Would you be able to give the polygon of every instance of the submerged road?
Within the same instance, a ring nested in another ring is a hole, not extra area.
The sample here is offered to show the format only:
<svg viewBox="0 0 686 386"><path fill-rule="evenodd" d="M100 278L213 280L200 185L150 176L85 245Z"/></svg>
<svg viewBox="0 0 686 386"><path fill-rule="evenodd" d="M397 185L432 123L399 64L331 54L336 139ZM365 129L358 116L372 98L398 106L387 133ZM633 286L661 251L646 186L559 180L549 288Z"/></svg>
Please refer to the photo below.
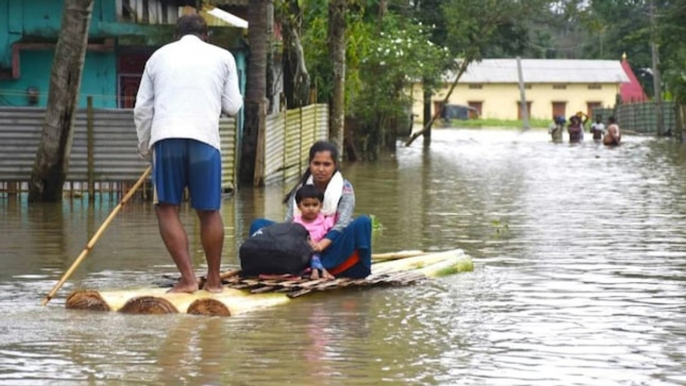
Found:
<svg viewBox="0 0 686 386"><path fill-rule="evenodd" d="M74 276L47 309L38 305L117 202L104 201L92 208L82 201L28 208L24 199L0 198L0 385L41 384L228 384L367 385L372 384L471 385L686 385L686 228L686 151L671 141L627 136L622 147L611 149L588 142L576 145L551 143L545 132L435 129L431 147L425 150L419 141L378 162L344 165L344 174L355 185L358 212L375 214L384 227L373 236L375 253L409 249L436 250L462 248L475 259L476 271L431 281L411 287L345 291L299 299L285 306L230 318L208 318L188 316L133 316L64 310L64 296L76 288L116 288L147 286L174 268L159 239L153 210L149 202L127 205ZM273 187L263 190L244 189L226 200L222 209L226 227L225 268L237 265L236 252L252 218L265 216L278 219L283 216L282 196L288 187ZM194 214L183 210L198 271L203 262Z"/></svg>

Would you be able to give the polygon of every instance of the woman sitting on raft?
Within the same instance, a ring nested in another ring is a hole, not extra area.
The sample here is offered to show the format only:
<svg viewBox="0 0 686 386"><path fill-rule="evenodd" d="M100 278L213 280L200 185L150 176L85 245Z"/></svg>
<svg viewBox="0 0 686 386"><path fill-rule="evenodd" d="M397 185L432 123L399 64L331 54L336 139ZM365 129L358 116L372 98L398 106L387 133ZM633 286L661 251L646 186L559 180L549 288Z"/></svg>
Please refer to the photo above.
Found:
<svg viewBox="0 0 686 386"><path fill-rule="evenodd" d="M299 181L285 197L284 202L287 206L286 222L292 222L294 217L298 210L295 201L295 194L299 187L306 184L311 184L324 193L324 201L321 213L326 216L334 216L334 225L321 241L312 245L314 252L320 255L321 264L324 268L319 276L326 279L331 279L335 277L363 278L371 274L371 219L365 215L352 219L355 203L355 197L352 184L344 178L339 170L338 157L338 151L332 143L324 141L318 141L311 146L309 153L309 166ZM250 236L263 227L273 224L273 221L266 219L256 219L251 223Z"/></svg>

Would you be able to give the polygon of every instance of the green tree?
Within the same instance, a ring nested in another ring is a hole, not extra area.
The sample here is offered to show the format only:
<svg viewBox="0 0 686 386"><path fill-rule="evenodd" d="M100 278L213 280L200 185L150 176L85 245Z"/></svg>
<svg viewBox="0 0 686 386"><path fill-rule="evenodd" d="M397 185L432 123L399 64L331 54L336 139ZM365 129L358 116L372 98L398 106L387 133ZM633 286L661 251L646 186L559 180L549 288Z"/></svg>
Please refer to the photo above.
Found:
<svg viewBox="0 0 686 386"><path fill-rule="evenodd" d="M499 55L506 53L510 54L520 52L525 48L528 42L527 22L527 15L538 12L544 7L549 6L549 1L539 0L531 0L524 2L516 0L446 0L441 7L445 20L447 38L444 44L457 59L459 64L457 69L454 73L453 79L444 101L448 100L462 74L473 61L477 61L495 52ZM420 131L413 134L406 143L407 147L417 138L430 130L433 122L438 116L437 111L429 122L425 122L424 128Z"/></svg>
<svg viewBox="0 0 686 386"><path fill-rule="evenodd" d="M359 72L362 85L360 91L353 101L351 114L358 123L358 144L364 151L366 158L375 159L381 150L395 150L398 126L407 124L406 119L411 111L412 95L408 91L417 80L428 79L437 84L445 64L451 56L448 50L430 42L430 29L420 24L391 13L384 16L379 33L365 45L366 49L359 67Z"/></svg>
<svg viewBox="0 0 686 386"><path fill-rule="evenodd" d="M619 60L625 52L633 70L637 75L647 93L652 95L653 91L652 78L643 70L651 67L650 30L649 3L645 0L593 0L586 11L584 22L594 34L602 34L603 44L593 44L587 45L588 58ZM597 40L591 38L591 43Z"/></svg>

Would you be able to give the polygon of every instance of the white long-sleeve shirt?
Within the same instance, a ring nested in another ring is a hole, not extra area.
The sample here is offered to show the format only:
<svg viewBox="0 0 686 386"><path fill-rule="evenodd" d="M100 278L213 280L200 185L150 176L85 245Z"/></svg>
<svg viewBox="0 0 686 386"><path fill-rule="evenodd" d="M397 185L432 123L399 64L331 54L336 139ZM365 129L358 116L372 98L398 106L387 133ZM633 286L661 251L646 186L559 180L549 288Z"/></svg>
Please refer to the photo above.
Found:
<svg viewBox="0 0 686 386"><path fill-rule="evenodd" d="M220 150L219 119L222 111L229 115L235 115L242 106L243 100L239 90L235 59L229 51L205 42L194 35L185 35L179 40L161 47L147 61L138 92L134 112L134 116L139 142L139 152L147 157L153 144L158 141L169 138L186 138L201 141Z"/></svg>

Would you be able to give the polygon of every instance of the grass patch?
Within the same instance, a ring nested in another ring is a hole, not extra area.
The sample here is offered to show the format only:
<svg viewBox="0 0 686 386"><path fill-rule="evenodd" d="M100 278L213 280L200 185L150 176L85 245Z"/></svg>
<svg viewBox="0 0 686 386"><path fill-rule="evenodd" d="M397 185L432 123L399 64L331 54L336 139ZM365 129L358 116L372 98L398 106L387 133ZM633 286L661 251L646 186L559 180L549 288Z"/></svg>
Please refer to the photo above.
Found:
<svg viewBox="0 0 686 386"><path fill-rule="evenodd" d="M520 120L485 119L471 119L469 120L452 120L448 123L444 122L440 126L447 127L445 126L464 128L496 128L521 129L524 123ZM542 119L530 119L530 125L532 129L547 129L552 122L553 121Z"/></svg>
<svg viewBox="0 0 686 386"><path fill-rule="evenodd" d="M373 231L377 230L381 230L385 228L384 227L383 225L378 219L375 215L371 214L369 216L371 220L372 225L372 229Z"/></svg>

